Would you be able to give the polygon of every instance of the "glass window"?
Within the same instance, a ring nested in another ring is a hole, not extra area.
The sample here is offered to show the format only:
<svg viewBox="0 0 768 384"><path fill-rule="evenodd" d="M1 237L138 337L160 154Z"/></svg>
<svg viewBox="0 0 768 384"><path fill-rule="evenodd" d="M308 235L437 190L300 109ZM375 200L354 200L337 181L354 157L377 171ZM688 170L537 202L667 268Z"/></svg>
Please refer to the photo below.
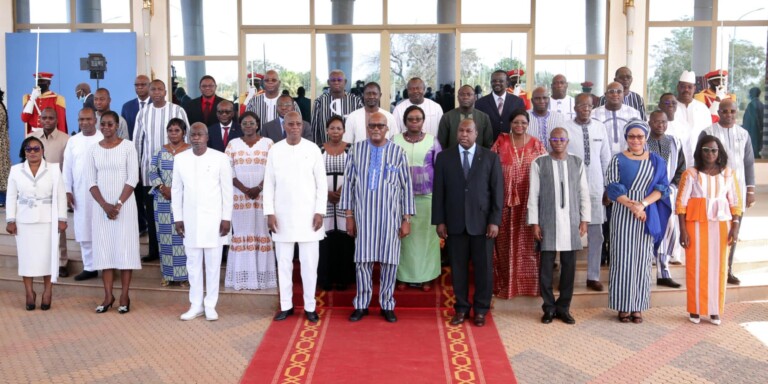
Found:
<svg viewBox="0 0 768 384"><path fill-rule="evenodd" d="M523 79L524 83L534 82L530 88L537 86L543 86L547 88L551 88L552 78L558 74L563 74L566 78L568 82L568 89L567 93L572 96L575 96L582 92L581 82L589 81L593 83L592 93L596 95L602 95L605 86L604 81L604 60L537 60L535 63L536 72L532 80L529 76Z"/></svg>
<svg viewBox="0 0 768 384"><path fill-rule="evenodd" d="M438 24L437 11L437 6L438 0L420 0L416 1L410 0L388 0L388 24ZM445 23L455 23L455 19L448 21L442 21Z"/></svg>
<svg viewBox="0 0 768 384"><path fill-rule="evenodd" d="M238 37L236 17L237 11L237 0L228 0L193 2L196 6L191 7L181 6L181 0L169 0L171 46L171 55L176 56L201 55L238 55ZM194 14L202 14L202 20L194 18ZM185 16L190 16L186 23Z"/></svg>
<svg viewBox="0 0 768 384"><path fill-rule="evenodd" d="M565 2L557 0L537 0L535 45L537 54L605 54L605 36L607 9L605 0L595 1L577 0ZM558 12L549 12L556 8Z"/></svg>
<svg viewBox="0 0 768 384"><path fill-rule="evenodd" d="M764 95L766 48L766 35L768 35L768 27L726 27L718 28L718 46L716 58L716 66L720 69L727 69L729 72L727 88L729 93L735 94L739 107L740 116L749 102L749 89L756 87L761 90L761 95Z"/></svg>
<svg viewBox="0 0 768 384"><path fill-rule="evenodd" d="M531 0L463 0L461 7L461 19L463 24L530 24Z"/></svg>
<svg viewBox="0 0 768 384"><path fill-rule="evenodd" d="M408 80L413 77L420 77L424 82L426 87L430 87L436 92L445 85L455 86L454 69L455 55L454 51L446 52L446 57L439 59L438 42L440 36L444 36L449 39L454 36L451 34L392 34L390 45L391 100L397 100L396 94L405 89Z"/></svg>
<svg viewBox="0 0 768 384"><path fill-rule="evenodd" d="M527 48L527 34L523 33L461 33L461 85L468 84L481 87L483 95L490 92L490 79L492 72L498 69L508 70L525 67Z"/></svg>
<svg viewBox="0 0 768 384"><path fill-rule="evenodd" d="M28 5L21 1L16 1L16 19L18 23L42 24L65 23L70 23L70 4L69 0L28 0Z"/></svg>
<svg viewBox="0 0 768 384"><path fill-rule="evenodd" d="M766 4L765 0L750 0L730 1L720 0L718 3L718 19L723 20L768 20L768 4Z"/></svg>
<svg viewBox="0 0 768 384"><path fill-rule="evenodd" d="M365 84L370 81L380 82L380 34L318 34L316 42L317 55L316 64L317 88L313 94L317 96L321 95L327 85L329 72L334 69L340 69L344 71L347 79L347 89L357 92L359 83Z"/></svg>
<svg viewBox="0 0 768 384"><path fill-rule="evenodd" d="M181 102L185 93L190 99L200 97L199 80L202 76L207 75L213 76L217 84L216 94L224 99L231 100L238 94L237 61L171 61L173 81L179 83L171 88L175 95Z"/></svg>
<svg viewBox="0 0 768 384"><path fill-rule="evenodd" d="M309 24L309 0L281 0L277 1L265 0L242 0L242 25L305 25ZM218 7L218 1L214 2L210 1L211 5Z"/></svg>
<svg viewBox="0 0 768 384"><path fill-rule="evenodd" d="M76 5L78 7L76 19L78 23L104 23L108 24L123 23L130 23L130 1L126 0L101 0L98 2L93 1L89 2L77 2ZM94 3L94 7L90 9L84 7L84 3Z"/></svg>
<svg viewBox="0 0 768 384"><path fill-rule="evenodd" d="M382 15L383 5L382 0L347 0L343 1L333 0L315 0L315 24L320 25L336 25L349 24L362 25L381 24L383 19ZM352 12L349 12L351 7Z"/></svg>
<svg viewBox="0 0 768 384"><path fill-rule="evenodd" d="M665 0L649 0L649 21L664 21L687 20L694 20L694 0L677 0L673 1ZM638 10L635 15L642 15L642 10ZM733 3L732 1L728 1L728 3Z"/></svg>
<svg viewBox="0 0 768 384"><path fill-rule="evenodd" d="M274 69L280 74L281 85L282 89L287 90L292 96L296 96L296 91L298 87L302 86L309 91L311 83L311 63L309 59L311 48L310 34L247 34L246 39L246 50L245 55L247 71L251 71L255 67L256 73L264 74L267 70Z"/></svg>

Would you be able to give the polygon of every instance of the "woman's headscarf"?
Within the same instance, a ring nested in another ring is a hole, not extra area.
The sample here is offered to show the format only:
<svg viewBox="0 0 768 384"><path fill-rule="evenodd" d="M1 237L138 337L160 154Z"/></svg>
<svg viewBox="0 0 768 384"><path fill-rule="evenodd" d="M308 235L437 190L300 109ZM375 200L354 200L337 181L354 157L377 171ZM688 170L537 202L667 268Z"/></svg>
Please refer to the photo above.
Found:
<svg viewBox="0 0 768 384"><path fill-rule="evenodd" d="M632 129L637 128L641 129L644 133L647 139L649 135L650 129L649 124L644 121L640 119L634 118L627 122L624 128L624 137L626 141L628 132Z"/></svg>

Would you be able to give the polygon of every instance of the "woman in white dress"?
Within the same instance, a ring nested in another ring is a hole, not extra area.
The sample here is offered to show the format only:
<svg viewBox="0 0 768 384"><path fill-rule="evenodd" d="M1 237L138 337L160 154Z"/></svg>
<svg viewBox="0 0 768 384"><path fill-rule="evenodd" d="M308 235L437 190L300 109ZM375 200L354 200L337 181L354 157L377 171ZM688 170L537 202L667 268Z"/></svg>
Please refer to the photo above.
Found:
<svg viewBox="0 0 768 384"><path fill-rule="evenodd" d="M129 288L133 269L141 269L136 202L132 195L134 188L138 181L138 161L136 151L132 143L117 136L117 130L119 118L115 112L109 111L102 115L100 125L104 139L91 147L87 171L92 196L100 208L92 211L93 249L94 268L102 271L105 294L103 303L96 308L96 313L104 313L112 306L115 300L113 292L114 269L120 270L122 289L119 303L118 312L122 314L129 312L130 308Z"/></svg>
<svg viewBox="0 0 768 384"><path fill-rule="evenodd" d="M233 172L233 187L232 239L228 257L225 278L225 287L237 290L246 289L264 289L277 287L277 269L275 256L262 205L262 191L268 151L274 143L270 138L259 136L260 120L255 113L248 111L239 118L243 136L230 141L225 152L230 159Z"/></svg>
<svg viewBox="0 0 768 384"><path fill-rule="evenodd" d="M18 261L18 274L22 276L26 292L26 310L36 309L36 293L33 287L33 278L42 276L44 281L44 290L41 303L41 310L50 310L52 295L52 284L58 276L58 233L67 229L66 195L59 165L54 163L47 163L44 159L44 146L40 140L30 136L22 142L20 156L22 163L15 165L11 168L8 180L6 215L7 226L5 230L16 238Z"/></svg>

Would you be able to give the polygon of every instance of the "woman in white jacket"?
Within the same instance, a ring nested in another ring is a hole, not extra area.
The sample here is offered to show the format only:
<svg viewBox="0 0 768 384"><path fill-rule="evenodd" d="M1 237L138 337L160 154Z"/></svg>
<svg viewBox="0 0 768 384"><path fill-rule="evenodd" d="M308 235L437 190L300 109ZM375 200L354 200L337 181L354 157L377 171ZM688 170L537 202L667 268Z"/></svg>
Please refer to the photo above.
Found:
<svg viewBox="0 0 768 384"><path fill-rule="evenodd" d="M43 311L50 309L52 296L52 284L58 276L58 233L67 229L67 209L64 185L59 164L45 162L43 142L34 137L28 137L22 142L20 156L22 163L13 166L9 174L6 207L7 233L16 236L18 263L18 274L22 276L26 292L26 310L36 309L36 293L33 287L33 278L42 276L44 280L44 290L40 307Z"/></svg>

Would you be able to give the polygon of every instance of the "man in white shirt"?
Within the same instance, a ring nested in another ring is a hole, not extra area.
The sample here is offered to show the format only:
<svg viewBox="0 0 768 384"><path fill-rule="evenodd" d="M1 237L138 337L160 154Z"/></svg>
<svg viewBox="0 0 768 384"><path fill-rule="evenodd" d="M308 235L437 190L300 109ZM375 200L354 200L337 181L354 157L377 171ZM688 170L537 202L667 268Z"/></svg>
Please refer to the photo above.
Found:
<svg viewBox="0 0 768 384"><path fill-rule="evenodd" d="M403 119L405 110L412 105L417 105L425 112L425 120L422 129L425 132L437 137L439 124L441 118L443 114L442 107L437 103L424 97L425 89L425 84L421 78L415 77L409 80L407 84L408 99L403 101L395 107L393 114L397 124L397 128L396 132L392 132L393 136L399 133L405 132L407 129Z"/></svg>
<svg viewBox="0 0 768 384"><path fill-rule="evenodd" d="M293 266L294 246L298 244L302 283L305 315L309 322L315 323L320 320L316 310L315 294L319 256L319 241L325 237L323 218L326 212L328 190L324 161L318 146L308 139L302 137L303 125L304 121L298 112L289 112L285 117L284 125L286 133L286 139L273 145L269 151L264 181L263 198L263 207L275 245L278 268L278 280L280 299L280 310L273 319L280 322L294 313L293 302Z"/></svg>
<svg viewBox="0 0 768 384"><path fill-rule="evenodd" d="M189 136L193 148L175 156L173 174L172 197L172 209L177 233L183 238L187 259L186 265L190 284L189 298L191 305L189 310L180 316L181 320L191 320L204 314L209 321L218 320L218 315L215 309L218 299L222 250L230 231L233 203L232 171L229 159L224 153L207 149L208 129L203 123L198 122L191 126ZM204 298L203 271L205 271L205 285L207 293Z"/></svg>
<svg viewBox="0 0 768 384"><path fill-rule="evenodd" d="M611 82L607 87L605 94L605 104L596 108L592 111L592 118L602 122L606 128L611 147L611 151L613 155L620 153L628 146L624 137L624 127L632 118L641 119L640 113L635 109L624 104L624 89L621 83L615 82Z"/></svg>
<svg viewBox="0 0 768 384"><path fill-rule="evenodd" d="M693 98L696 90L696 80L694 71L683 71L677 85L677 99L678 103L674 120L684 128L687 134L687 140L683 144L687 167L693 166L694 162L693 154L700 132L710 127L712 123L710 112L707 106L703 103Z"/></svg>
<svg viewBox="0 0 768 384"><path fill-rule="evenodd" d="M566 78L563 74L558 74L553 77L551 87L552 94L550 98L550 102L548 107L550 111L554 111L563 115L568 120L575 118L575 102L574 98L567 94L568 83Z"/></svg>
<svg viewBox="0 0 768 384"><path fill-rule="evenodd" d="M80 244L83 267L83 271L74 277L77 282L97 277L98 273L93 266L92 241L90 219L93 208L94 202L85 173L80 171L88 164L88 155L90 147L103 139L103 134L95 127L95 113L93 109L85 108L78 113L78 123L80 132L70 138L67 143L64 154L63 176L68 205L74 212L74 226L75 240Z"/></svg>
<svg viewBox="0 0 768 384"><path fill-rule="evenodd" d="M388 128L387 139L391 139L398 127L395 117L388 111L380 107L381 90L379 84L375 82L368 82L363 89L363 107L354 111L347 116L345 123L345 131L342 141L353 144L367 139L367 122L372 114L379 112L386 117Z"/></svg>

